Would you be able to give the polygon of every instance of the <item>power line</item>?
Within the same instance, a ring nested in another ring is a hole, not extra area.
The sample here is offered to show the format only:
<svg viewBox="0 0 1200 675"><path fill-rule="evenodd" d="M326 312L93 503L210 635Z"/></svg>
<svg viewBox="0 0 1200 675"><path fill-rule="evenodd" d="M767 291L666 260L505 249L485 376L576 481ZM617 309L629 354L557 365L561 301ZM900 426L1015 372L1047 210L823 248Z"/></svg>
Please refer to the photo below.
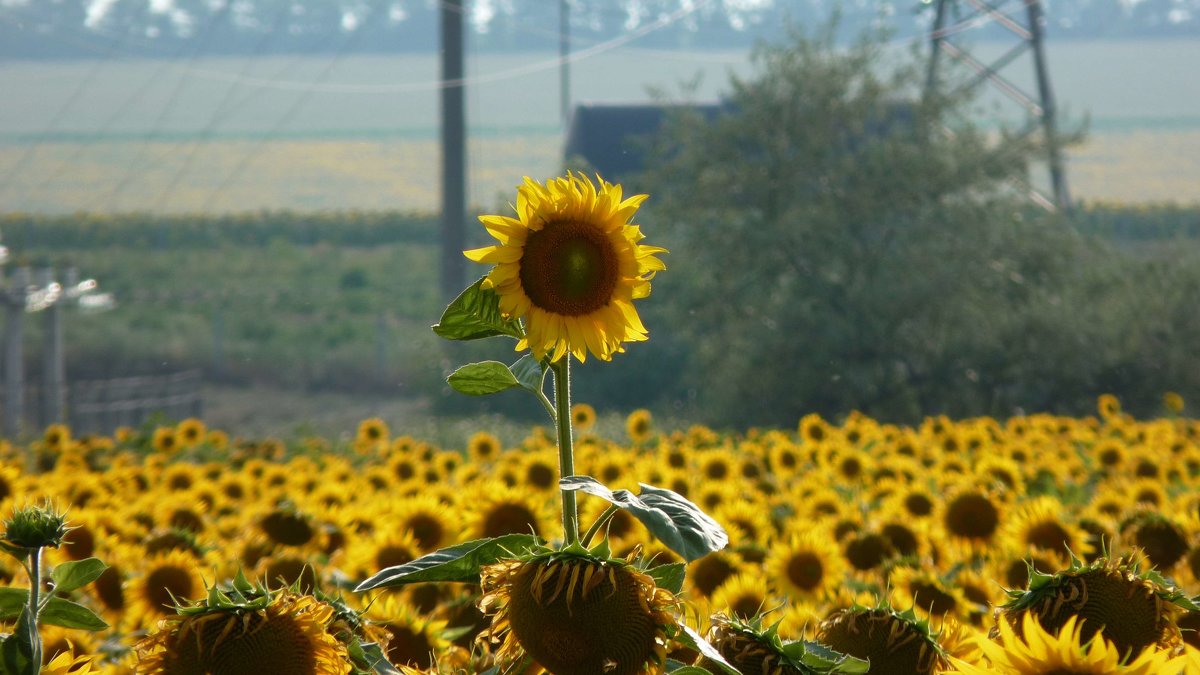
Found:
<svg viewBox="0 0 1200 675"><path fill-rule="evenodd" d="M134 177L140 173L138 169L134 168L149 149L151 139L161 128L167 117L174 108L176 101L183 92L188 70L186 67L183 74L177 81L165 105L160 110L152 125L151 131L147 134L131 167L105 199L105 206L113 206L124 191L131 183ZM206 40L216 28L218 21L223 19L230 10L232 3L226 3L212 14L201 39ZM199 42L188 58L188 63L194 63L199 57L202 49Z"/></svg>

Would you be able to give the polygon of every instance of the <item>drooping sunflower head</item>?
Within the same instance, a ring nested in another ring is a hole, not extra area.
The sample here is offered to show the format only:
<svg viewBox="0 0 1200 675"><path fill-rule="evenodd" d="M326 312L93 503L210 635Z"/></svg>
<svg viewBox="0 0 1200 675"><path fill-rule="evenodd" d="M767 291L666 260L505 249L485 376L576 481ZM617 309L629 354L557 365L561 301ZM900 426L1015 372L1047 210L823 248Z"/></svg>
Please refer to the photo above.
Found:
<svg viewBox="0 0 1200 675"><path fill-rule="evenodd" d="M761 613L750 619L718 613L709 618L711 626L706 637L726 661L741 672L771 675L810 675L828 672L842 672L842 666L849 666L848 672L864 672L865 664L855 657L833 651L818 643L801 641L785 641L779 634L779 623L763 628L764 617ZM721 668L707 659L701 659L700 664L711 672L722 672Z"/></svg>
<svg viewBox="0 0 1200 675"><path fill-rule="evenodd" d="M1087 565L1074 558L1069 568L1054 574L1031 572L1028 591L1009 591L1010 601L1002 607L1003 622L1018 628L1026 615L1032 615L1043 629L1056 636L1074 616L1079 618L1082 640L1090 640L1100 630L1122 656L1139 653L1150 647L1174 648L1180 644L1180 633L1175 621L1182 608L1192 602L1177 588L1154 571L1142 571L1140 564L1124 559L1101 558Z"/></svg>
<svg viewBox="0 0 1200 675"><path fill-rule="evenodd" d="M1120 524L1118 544L1140 548L1152 564L1163 573L1169 574L1178 563L1182 560L1189 550L1189 536L1187 530L1172 517L1143 508L1127 518Z"/></svg>
<svg viewBox="0 0 1200 675"><path fill-rule="evenodd" d="M670 591L657 587L653 578L626 562L584 553L561 551L495 563L481 570L482 595L478 606L493 618L491 626L484 636L493 644L501 644L496 657L502 664L517 664L527 655L550 672L583 675L648 675L664 669L669 635L677 626L672 613L679 602Z"/></svg>
<svg viewBox="0 0 1200 675"><path fill-rule="evenodd" d="M919 620L911 611L899 613L884 602L874 607L867 607L856 604L833 612L820 625L818 640L840 652L870 661L872 674L932 675L945 665L945 657L927 622Z"/></svg>
<svg viewBox="0 0 1200 675"><path fill-rule="evenodd" d="M494 215L479 218L498 244L464 252L471 261L495 265L484 283L498 293L502 314L524 320L526 335L518 344L518 350L529 348L538 360L549 354L554 362L569 352L582 362L588 352L605 361L624 349L623 343L648 339L632 300L649 296L652 276L666 267L656 256L666 249L639 244L644 237L639 226L630 222L646 195L623 198L621 186L599 180L598 186L583 174L573 174L539 183L527 177L517 193L516 218Z"/></svg>
<svg viewBox="0 0 1200 675"><path fill-rule="evenodd" d="M149 675L170 675L186 673L221 673L229 675L257 675L280 672L302 675L347 675L352 666L347 647L328 630L335 619L335 607L310 595L300 595L290 591L270 594L259 588L242 593L235 589L227 593L212 588L205 599L160 622L155 630L136 645L139 666L137 672Z"/></svg>

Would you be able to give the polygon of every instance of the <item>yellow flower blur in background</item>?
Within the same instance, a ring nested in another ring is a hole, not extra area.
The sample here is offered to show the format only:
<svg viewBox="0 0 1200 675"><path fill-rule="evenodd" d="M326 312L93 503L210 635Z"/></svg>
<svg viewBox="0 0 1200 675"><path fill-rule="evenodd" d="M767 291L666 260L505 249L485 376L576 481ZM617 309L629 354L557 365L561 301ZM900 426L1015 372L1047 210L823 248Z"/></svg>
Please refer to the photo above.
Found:
<svg viewBox="0 0 1200 675"><path fill-rule="evenodd" d="M518 351L530 348L535 358L556 361L569 352L583 362L588 352L605 361L624 349L623 342L646 340L648 334L632 302L650 295L650 279L666 266L655 256L667 250L638 243L645 237L631 220L647 194L623 198L621 186L599 180L599 187L583 174L550 179L543 185L529 178L519 187L516 208L517 218L495 215L481 216L480 220L499 244L463 252L472 261L494 265L484 284L498 292L501 312L511 318L524 319L526 335L517 345Z"/></svg>

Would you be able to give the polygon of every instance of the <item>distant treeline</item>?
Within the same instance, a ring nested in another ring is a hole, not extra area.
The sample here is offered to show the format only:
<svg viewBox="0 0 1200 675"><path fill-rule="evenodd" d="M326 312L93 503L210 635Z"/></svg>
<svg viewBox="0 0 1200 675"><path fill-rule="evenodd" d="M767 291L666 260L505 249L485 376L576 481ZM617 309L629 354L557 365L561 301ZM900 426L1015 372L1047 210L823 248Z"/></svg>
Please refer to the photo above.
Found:
<svg viewBox="0 0 1200 675"><path fill-rule="evenodd" d="M1150 241L1183 238L1193 239L1200 238L1200 206L1167 204L1126 205L1092 204L1079 209L1072 217L1078 231L1120 241Z"/></svg>

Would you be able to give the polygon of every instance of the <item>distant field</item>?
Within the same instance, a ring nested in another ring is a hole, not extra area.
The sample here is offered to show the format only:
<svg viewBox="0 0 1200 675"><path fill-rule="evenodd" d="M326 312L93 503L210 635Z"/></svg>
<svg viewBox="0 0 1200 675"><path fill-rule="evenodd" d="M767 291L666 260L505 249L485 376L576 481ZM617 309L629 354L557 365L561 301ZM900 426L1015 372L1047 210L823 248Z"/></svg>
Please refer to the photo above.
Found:
<svg viewBox="0 0 1200 675"><path fill-rule="evenodd" d="M218 58L172 61L120 59L98 62L0 62L0 92L20 92L0 104L0 212L130 211L221 212L266 208L319 209L433 209L439 201L437 62L432 55L393 56ZM1065 42L1050 40L1049 59L1057 102L1069 121L1087 116L1092 130L1088 144L1070 153L1069 180L1075 196L1085 200L1200 203L1200 93L1186 64L1200 62L1200 44L1183 40ZM468 60L469 194L474 204L491 207L526 174L543 176L558 171L562 139L555 54L471 55ZM666 52L625 48L572 63L572 98L576 101L649 101L651 90L679 93L680 83L701 77L693 98L710 101L728 89L728 75L752 73L746 52ZM981 102L980 122L1008 115L1013 108L992 95ZM1004 74L1030 91L1032 68L1019 58ZM998 56L1007 46L984 44L974 52L985 58Z"/></svg>
<svg viewBox="0 0 1200 675"><path fill-rule="evenodd" d="M23 161L23 167L0 192L0 211L67 212L123 212L140 210L181 213L239 212L261 208L307 210L334 209L438 209L440 176L437 141L429 139L369 141L325 140L236 140L186 144L159 142L143 145L122 142L58 143L41 146L26 160L28 146L0 145L0 175L6 174ZM474 139L469 145L469 178L472 203L493 206L501 193L510 193L523 175L546 175L559 169L562 142L557 134ZM133 173L127 169L136 150L154 167Z"/></svg>
<svg viewBox="0 0 1200 675"><path fill-rule="evenodd" d="M262 208L323 209L409 209L432 210L438 207L439 175L436 141L429 139L393 139L373 142L341 140L212 141L192 148L166 142L151 144L146 154L156 163L155 169L130 175L123 169L134 147L127 143L54 144L42 146L9 185L2 209L42 212L100 211L235 212ZM1171 201L1200 204L1200 130L1139 130L1093 133L1086 144L1070 152L1068 171L1071 190L1075 199L1126 203ZM545 176L559 170L561 140L557 134L534 134L502 138L482 137L470 142L470 198L475 204L487 207L502 203L523 175ZM0 145L0 176L12 170L28 148L24 146ZM175 179L186 170L187 180Z"/></svg>

